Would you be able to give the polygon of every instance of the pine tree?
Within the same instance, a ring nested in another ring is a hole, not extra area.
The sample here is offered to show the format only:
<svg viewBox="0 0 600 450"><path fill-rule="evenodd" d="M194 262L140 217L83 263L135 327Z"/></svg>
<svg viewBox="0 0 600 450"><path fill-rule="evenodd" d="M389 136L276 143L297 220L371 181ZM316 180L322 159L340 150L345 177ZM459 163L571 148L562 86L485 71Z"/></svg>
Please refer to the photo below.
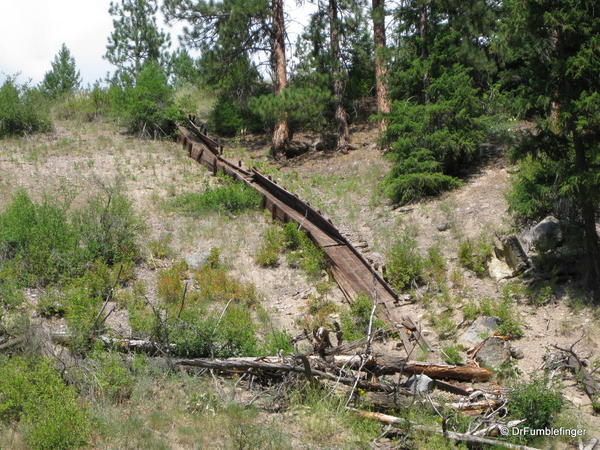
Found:
<svg viewBox="0 0 600 450"><path fill-rule="evenodd" d="M66 45L63 43L60 50L51 63L51 70L45 74L42 84L42 89L48 96L52 98L71 93L80 87L81 82L80 73L77 69L75 61Z"/></svg>
<svg viewBox="0 0 600 450"><path fill-rule="evenodd" d="M595 300L600 302L600 246L596 227L600 198L600 94L597 89L600 84L600 12L594 0L566 0L559 2L548 0L512 0L508 3L509 13L503 32L507 49L505 56L510 73L525 87L522 91L535 103L542 106L537 112L541 116L536 129L521 144L513 156L522 158L527 156L542 164L542 170L552 171L554 197L570 204L582 232L587 261L586 267L586 280ZM554 204L554 213L561 213Z"/></svg>
<svg viewBox="0 0 600 450"><path fill-rule="evenodd" d="M170 36L161 30L156 23L156 15L158 8L155 0L120 0L110 3L109 12L113 18L113 31L109 37L105 58L117 67L118 76L124 76L131 80L138 74L146 62L153 61L158 63L165 67L168 60L167 51L170 45Z"/></svg>
<svg viewBox="0 0 600 450"><path fill-rule="evenodd" d="M347 113L344 104L345 83L347 77L342 65L342 61L340 47L340 30L341 26L339 16L338 0L328 0L328 10L329 23L331 64L331 70L333 81L333 92L335 104L335 111L334 115L336 124L337 150L345 150L349 144L349 130L347 118Z"/></svg>
<svg viewBox="0 0 600 450"><path fill-rule="evenodd" d="M183 39L188 45L201 49L207 53L212 53L212 68L216 70L220 77L228 77L232 67L237 66L240 58L250 60L253 56L266 51L270 56L268 63L272 67L273 90L276 95L281 95L287 86L287 62L285 52L285 28L283 0L225 0L219 3L201 0L165 0L163 10L168 20L176 20L189 23L191 27L185 29ZM272 136L272 151L275 156L284 152L289 140L289 129L286 117L282 117L276 123Z"/></svg>

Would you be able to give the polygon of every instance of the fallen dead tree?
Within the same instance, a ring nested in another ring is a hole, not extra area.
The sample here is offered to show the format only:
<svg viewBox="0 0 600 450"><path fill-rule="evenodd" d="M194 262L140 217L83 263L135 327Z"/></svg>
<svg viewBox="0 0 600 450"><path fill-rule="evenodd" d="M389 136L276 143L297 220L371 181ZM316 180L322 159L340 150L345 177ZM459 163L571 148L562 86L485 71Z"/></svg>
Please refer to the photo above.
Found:
<svg viewBox="0 0 600 450"><path fill-rule="evenodd" d="M511 443L491 438L476 436L471 434L461 433L446 430L446 431L418 424L411 422L406 419L386 414L352 408L347 409L361 417L373 420L390 425L403 425L421 431L440 435L449 440L460 442L464 442L482 445L480 444L499 446L506 448L522 450L538 450L535 448Z"/></svg>
<svg viewBox="0 0 600 450"><path fill-rule="evenodd" d="M358 354L356 355L335 355L323 357L312 355L307 357L311 364L315 364L324 367L331 365L341 368L356 370L366 370L375 375L381 375L401 373L410 375L415 374L423 374L434 379L446 379L464 381L488 381L493 372L489 369L472 366L456 366L426 363L407 360L406 358L386 355L374 355ZM264 357L242 357L217 360L204 358L181 360L179 361L187 361L187 365L195 365L215 369L223 368L225 370L239 365L238 370L245 366L254 362L259 363L255 368L262 364L263 369L268 367L263 364L272 364L268 369L286 371L290 358L268 356ZM137 339L119 339L103 335L94 338L108 346L121 351L140 352L155 354L160 351L165 352L174 351L177 347L173 344L163 345L153 341ZM55 332L49 335L54 342L65 345L73 339L69 333Z"/></svg>

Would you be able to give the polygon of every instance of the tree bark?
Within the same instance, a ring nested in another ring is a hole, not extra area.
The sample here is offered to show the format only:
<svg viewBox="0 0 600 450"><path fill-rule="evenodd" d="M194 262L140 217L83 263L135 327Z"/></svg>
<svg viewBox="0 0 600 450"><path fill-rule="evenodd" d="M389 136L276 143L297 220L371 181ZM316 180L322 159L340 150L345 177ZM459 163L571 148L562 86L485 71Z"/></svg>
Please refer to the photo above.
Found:
<svg viewBox="0 0 600 450"><path fill-rule="evenodd" d="M288 84L286 66L285 43L285 28L283 4L283 0L273 0L272 56L274 67L275 95L279 96ZM275 156L284 153L289 141L289 128L287 118L283 117L276 125L272 138L272 154Z"/></svg>
<svg viewBox="0 0 600 450"><path fill-rule="evenodd" d="M587 187L579 185L578 188L578 194L581 212L583 228L583 233L586 255L588 262L586 266L587 271L586 275L586 284L592 295L594 301L600 303L600 248L598 235L596 229L596 222L595 220L598 206L593 202L594 197ZM576 168L578 174L582 174L589 170L589 164L585 152L585 144L581 139L576 137L574 141L575 146Z"/></svg>
<svg viewBox="0 0 600 450"><path fill-rule="evenodd" d="M338 15L338 4L337 0L329 0L328 7L328 14L330 26L330 46L332 62L332 67L333 87L335 102L335 117L337 137L337 150L345 151L349 143L349 130L347 120L347 114L343 104L345 87L345 82L342 65L339 39L340 25Z"/></svg>
<svg viewBox="0 0 600 450"><path fill-rule="evenodd" d="M426 6L424 3L419 9L419 33L421 48L421 59L424 64L428 56L428 51L426 43ZM423 74L423 95L424 103L428 103L429 99L428 93L429 83L429 73L426 68Z"/></svg>
<svg viewBox="0 0 600 450"><path fill-rule="evenodd" d="M379 114L384 115L390 113L390 107L388 98L387 73L387 69L384 52L386 47L385 24L385 0L372 0L372 10L373 32L375 51L375 68L376 88L377 110ZM387 128L387 122L386 118L382 117L379 125L380 133L384 133Z"/></svg>

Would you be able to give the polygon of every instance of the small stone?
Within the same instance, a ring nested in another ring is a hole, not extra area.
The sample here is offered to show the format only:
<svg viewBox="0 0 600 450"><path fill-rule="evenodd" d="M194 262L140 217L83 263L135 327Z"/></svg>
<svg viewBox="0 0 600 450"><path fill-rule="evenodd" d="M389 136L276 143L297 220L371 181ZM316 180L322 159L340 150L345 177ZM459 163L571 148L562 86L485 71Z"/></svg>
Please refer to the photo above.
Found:
<svg viewBox="0 0 600 450"><path fill-rule="evenodd" d="M513 275L513 271L507 264L496 257L492 257L488 266L488 270L490 277L497 281L500 281L504 279L511 278Z"/></svg>
<svg viewBox="0 0 600 450"><path fill-rule="evenodd" d="M426 375L422 374L417 374L411 376L404 385L411 393L416 394L420 394L430 392L434 389L434 382L431 378Z"/></svg>
<svg viewBox="0 0 600 450"><path fill-rule="evenodd" d="M448 222L445 222L438 224L436 227L439 232L443 232L448 230L450 229L450 225Z"/></svg>
<svg viewBox="0 0 600 450"><path fill-rule="evenodd" d="M524 358L524 354L522 350L516 347L512 346L511 345L510 352L511 356L515 359L519 359L519 360Z"/></svg>

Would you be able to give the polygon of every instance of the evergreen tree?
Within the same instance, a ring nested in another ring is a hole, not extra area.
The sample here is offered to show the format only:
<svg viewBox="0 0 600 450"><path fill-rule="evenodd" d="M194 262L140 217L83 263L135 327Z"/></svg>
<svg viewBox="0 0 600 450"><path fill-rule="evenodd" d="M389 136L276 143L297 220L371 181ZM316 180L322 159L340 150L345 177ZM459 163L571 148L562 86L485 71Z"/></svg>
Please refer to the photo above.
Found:
<svg viewBox="0 0 600 450"><path fill-rule="evenodd" d="M79 88L81 83L80 72L77 70L75 61L66 45L63 43L60 50L51 63L51 70L46 73L42 82L42 89L49 97L53 98L70 93Z"/></svg>
<svg viewBox="0 0 600 450"><path fill-rule="evenodd" d="M517 158L530 157L544 171L552 173L552 198L569 203L582 232L587 261L586 267L586 280L595 300L600 302L600 247L596 226L600 196L600 94L597 89L600 84L600 12L595 0L566 0L559 2L548 0L512 0L508 2L509 13L505 25L506 61L512 75L526 88L522 91L540 107L536 130L530 133L514 153ZM542 182L543 178L529 176L528 180L520 178L524 188L530 185L531 191L520 189L521 196L528 192L534 200L537 188L531 185L531 179ZM555 203L552 208L557 215L561 212Z"/></svg>
<svg viewBox="0 0 600 450"><path fill-rule="evenodd" d="M119 0L110 4L109 12L113 18L113 31L109 37L105 58L117 67L117 73L119 77L125 77L130 80L134 79L146 62L153 61L165 66L168 61L167 51L170 45L170 36L161 30L156 23L156 15L158 8L156 0Z"/></svg>
<svg viewBox="0 0 600 450"><path fill-rule="evenodd" d="M283 5L283 0L225 0L219 3L201 0L165 0L163 10L167 19L188 22L191 26L184 29L183 41L190 45L212 54L211 65L221 79L229 77L233 67L241 68L238 63L242 60L250 60L253 56L266 51L270 57L268 63L272 68L273 90L276 95L280 95L287 86L287 62L285 52L285 27ZM286 117L281 117L274 126L272 137L272 150L275 155L283 152L289 140L289 131ZM224 92L226 97L233 97L235 92ZM234 68L236 78L240 74Z"/></svg>

